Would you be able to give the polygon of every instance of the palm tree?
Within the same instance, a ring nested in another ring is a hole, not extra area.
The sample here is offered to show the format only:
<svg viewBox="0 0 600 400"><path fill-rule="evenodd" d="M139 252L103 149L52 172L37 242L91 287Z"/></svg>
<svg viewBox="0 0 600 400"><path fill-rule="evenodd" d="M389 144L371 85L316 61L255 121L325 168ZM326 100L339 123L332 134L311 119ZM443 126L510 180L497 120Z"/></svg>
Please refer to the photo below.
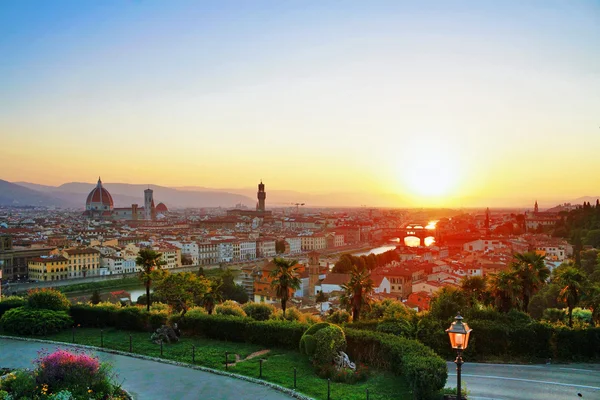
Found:
<svg viewBox="0 0 600 400"><path fill-rule="evenodd" d="M462 280L461 285L461 289L466 295L469 306L473 306L476 301L483 302L486 297L487 282L485 278L480 276L473 276L469 277L466 277Z"/></svg>
<svg viewBox="0 0 600 400"><path fill-rule="evenodd" d="M568 308L569 327L572 327L572 312L574 307L577 306L584 290L586 282L586 276L577 268L572 266L568 266L557 271L556 282L560 285L561 289L559 295L559 299L565 302Z"/></svg>
<svg viewBox="0 0 600 400"><path fill-rule="evenodd" d="M515 259L512 264L512 270L515 272L519 279L521 284L521 307L524 312L528 312L528 308L531 297L537 292L550 276L550 271L545 264L545 256L530 252L526 253L518 253L514 255Z"/></svg>
<svg viewBox="0 0 600 400"><path fill-rule="evenodd" d="M496 308L503 312L509 312L513 307L518 307L521 301L520 297L522 290L520 279L514 271L506 272L508 271L502 271L492 276L490 283L491 294L494 299Z"/></svg>
<svg viewBox="0 0 600 400"><path fill-rule="evenodd" d="M340 303L352 312L353 322L360 320L360 312L363 307L369 307L372 299L370 294L373 292L374 284L370 277L369 271L365 269L360 269L355 265L353 265L349 282L342 285L343 294L340 298Z"/></svg>
<svg viewBox="0 0 600 400"><path fill-rule="evenodd" d="M150 311L151 300L150 295L150 289L153 277L151 273L166 263L161 260L163 254L150 249L141 249L136 260L136 265L140 267L139 278L143 283L146 289L147 311Z"/></svg>
<svg viewBox="0 0 600 400"><path fill-rule="evenodd" d="M276 295L280 300L284 319L285 317L286 305L292 291L298 290L301 286L301 281L299 277L299 267L296 260L288 260L281 258L274 258L273 261L275 268L270 273L270 277L273 278L271 282L271 288L275 289Z"/></svg>
<svg viewBox="0 0 600 400"><path fill-rule="evenodd" d="M205 308L209 315L211 315L214 309L215 305L222 301L221 287L222 283L219 279L211 281L210 288L202 297L201 302L203 307Z"/></svg>

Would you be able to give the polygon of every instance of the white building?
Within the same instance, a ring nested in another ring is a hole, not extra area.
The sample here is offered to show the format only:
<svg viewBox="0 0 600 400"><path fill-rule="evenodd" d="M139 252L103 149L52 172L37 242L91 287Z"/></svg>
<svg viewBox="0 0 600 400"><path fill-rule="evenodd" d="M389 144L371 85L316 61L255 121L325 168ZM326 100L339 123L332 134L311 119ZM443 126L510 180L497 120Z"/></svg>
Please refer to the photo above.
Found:
<svg viewBox="0 0 600 400"><path fill-rule="evenodd" d="M202 265L206 265L217 264L220 262L219 243L213 242L203 242L198 244L198 264Z"/></svg>
<svg viewBox="0 0 600 400"><path fill-rule="evenodd" d="M271 258L276 256L276 243L275 239L263 239L257 241L257 256L260 258Z"/></svg>
<svg viewBox="0 0 600 400"><path fill-rule="evenodd" d="M311 251L322 250L327 248L327 239L325 235L319 234L308 236L300 236L301 240L301 247L303 251Z"/></svg>
<svg viewBox="0 0 600 400"><path fill-rule="evenodd" d="M232 262L234 259L234 241L222 241L218 243L218 262ZM238 247L238 253L239 251L239 244Z"/></svg>
<svg viewBox="0 0 600 400"><path fill-rule="evenodd" d="M302 252L302 241L300 237L286 237L285 240L289 246L289 254L297 254Z"/></svg>
<svg viewBox="0 0 600 400"><path fill-rule="evenodd" d="M493 250L506 247L506 246L502 241L494 239L495 240L489 239L478 239L473 241L465 243L463 246L463 250L469 252L477 252L489 250Z"/></svg>
<svg viewBox="0 0 600 400"><path fill-rule="evenodd" d="M240 252L239 259L243 261L252 260L256 259L257 254L256 241L254 240L244 240L239 242L239 246Z"/></svg>

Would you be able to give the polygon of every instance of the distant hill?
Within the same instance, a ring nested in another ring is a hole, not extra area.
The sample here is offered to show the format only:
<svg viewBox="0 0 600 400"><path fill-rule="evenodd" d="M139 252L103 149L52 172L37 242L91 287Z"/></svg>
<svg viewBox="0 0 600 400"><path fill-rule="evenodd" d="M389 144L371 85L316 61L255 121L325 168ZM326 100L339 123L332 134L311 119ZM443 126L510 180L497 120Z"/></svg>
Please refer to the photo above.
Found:
<svg viewBox="0 0 600 400"><path fill-rule="evenodd" d="M75 204L72 200L56 197L48 193L36 190L16 184L6 181L0 179L0 205L29 206L41 206L69 208L74 206Z"/></svg>
<svg viewBox="0 0 600 400"><path fill-rule="evenodd" d="M127 207L133 204L143 205L144 199L143 191L149 187L154 190L154 196L155 204L162 202L171 208L200 207L232 207L239 203L252 207L256 204L254 200L240 194L210 190L203 191L181 190L155 185L115 183L103 183L103 186L111 193L116 207ZM63 200L68 199L80 208L84 207L86 198L90 191L95 187L95 183L72 182L63 184L57 187L41 185L25 182L17 182L20 186Z"/></svg>

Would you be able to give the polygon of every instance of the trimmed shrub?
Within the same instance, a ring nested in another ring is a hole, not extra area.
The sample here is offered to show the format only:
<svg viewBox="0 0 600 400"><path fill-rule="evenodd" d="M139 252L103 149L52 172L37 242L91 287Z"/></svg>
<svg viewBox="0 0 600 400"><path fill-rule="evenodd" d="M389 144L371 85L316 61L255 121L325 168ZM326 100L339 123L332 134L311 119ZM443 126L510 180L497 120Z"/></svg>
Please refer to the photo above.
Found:
<svg viewBox="0 0 600 400"><path fill-rule="evenodd" d="M168 313L164 311L151 311L148 313L143 307L131 306L122 307L111 303L99 303L98 305L84 304L78 304L71 306L70 313L76 324L87 327L113 327L121 329L140 331L145 331L154 330L168 322Z"/></svg>
<svg viewBox="0 0 600 400"><path fill-rule="evenodd" d="M327 318L328 323L329 322L335 324L340 324L349 323L351 319L351 314L346 311L342 310L338 310L334 312Z"/></svg>
<svg viewBox="0 0 600 400"><path fill-rule="evenodd" d="M272 305L264 303L248 302L242 306L243 311L245 312L247 316L254 319L258 321L264 321L269 319L274 312L274 308Z"/></svg>
<svg viewBox="0 0 600 400"><path fill-rule="evenodd" d="M28 297L27 299L29 307L33 309L45 309L57 311L68 311L71 304L64 294L55 289L47 288L40 289L33 289L28 291Z"/></svg>
<svg viewBox="0 0 600 400"><path fill-rule="evenodd" d="M318 331L327 327L332 324L325 322L315 324L308 329L302 336L299 344L301 353L307 355L312 358L316 350L316 341L313 335Z"/></svg>
<svg viewBox="0 0 600 400"><path fill-rule="evenodd" d="M330 324L330 325L319 330L312 336L314 339L316 344L313 356L313 362L319 365L331 364L335 356L337 356L340 351L344 351L346 348L346 340L344 332L339 326Z"/></svg>
<svg viewBox="0 0 600 400"><path fill-rule="evenodd" d="M407 337L408 338L414 338L416 333L416 328L408 321L404 319L399 319L395 320L385 320L378 324L376 329L378 332L394 334L394 335Z"/></svg>
<svg viewBox="0 0 600 400"><path fill-rule="evenodd" d="M0 318L7 310L15 308L24 306L28 303L27 302L24 298L16 296L8 296L10 297L5 297L1 299L0 304Z"/></svg>
<svg viewBox="0 0 600 400"><path fill-rule="evenodd" d="M232 316L241 317L246 317L246 314L239 304L229 300L215 307L215 312L216 314Z"/></svg>
<svg viewBox="0 0 600 400"><path fill-rule="evenodd" d="M359 362L364 362L376 367L389 370L398 375L402 375L406 377L417 399L424 399L432 396L444 387L447 379L447 369L446 362L429 348L415 340L408 339L388 334L360 330L346 329L347 349L349 356Z"/></svg>
<svg viewBox="0 0 600 400"><path fill-rule="evenodd" d="M358 320L360 321L353 322L346 325L346 327L353 329L361 330L365 330L376 331L378 326L381 322L378 320Z"/></svg>
<svg viewBox="0 0 600 400"><path fill-rule="evenodd" d="M246 324L245 341L266 346L271 346L292 349L297 349L298 344L303 334L307 330L307 325L296 322L271 320L267 321L258 321L248 320Z"/></svg>
<svg viewBox="0 0 600 400"><path fill-rule="evenodd" d="M199 335L214 339L253 343L269 346L295 349L308 326L294 322L273 320L263 321L257 321L250 318L237 317L224 315L212 315L188 312L184 318L175 315L170 318L171 323L178 323L179 328L190 335Z"/></svg>
<svg viewBox="0 0 600 400"><path fill-rule="evenodd" d="M0 319L0 324L6 332L29 336L34 335L40 336L46 334L51 334L59 332L67 328L73 324L73 320L66 312L40 309L34 309L27 307L20 307L8 310Z"/></svg>

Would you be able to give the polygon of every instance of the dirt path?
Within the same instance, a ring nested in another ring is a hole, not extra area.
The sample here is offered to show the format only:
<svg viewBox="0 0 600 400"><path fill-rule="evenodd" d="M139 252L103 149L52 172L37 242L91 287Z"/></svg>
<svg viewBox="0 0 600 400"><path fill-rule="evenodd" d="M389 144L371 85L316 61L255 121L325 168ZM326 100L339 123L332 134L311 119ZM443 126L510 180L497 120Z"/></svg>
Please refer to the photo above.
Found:
<svg viewBox="0 0 600 400"><path fill-rule="evenodd" d="M234 365L238 363L242 362L261 356L270 352L270 350L266 349L264 350L259 351L249 354L245 359L241 359L241 358L237 353L235 356L235 361L227 363L229 364L227 365Z"/></svg>

